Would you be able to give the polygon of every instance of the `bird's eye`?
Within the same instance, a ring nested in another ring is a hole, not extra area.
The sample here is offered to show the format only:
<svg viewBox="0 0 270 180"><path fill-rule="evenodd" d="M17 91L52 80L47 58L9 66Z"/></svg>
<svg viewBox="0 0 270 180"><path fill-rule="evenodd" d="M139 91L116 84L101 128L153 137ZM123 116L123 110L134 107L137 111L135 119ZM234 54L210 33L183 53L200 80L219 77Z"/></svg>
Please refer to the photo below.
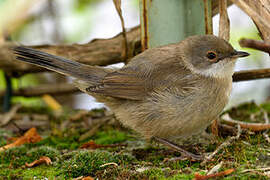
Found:
<svg viewBox="0 0 270 180"><path fill-rule="evenodd" d="M215 61L217 57L217 54L213 51L208 51L206 55L207 58L211 61Z"/></svg>

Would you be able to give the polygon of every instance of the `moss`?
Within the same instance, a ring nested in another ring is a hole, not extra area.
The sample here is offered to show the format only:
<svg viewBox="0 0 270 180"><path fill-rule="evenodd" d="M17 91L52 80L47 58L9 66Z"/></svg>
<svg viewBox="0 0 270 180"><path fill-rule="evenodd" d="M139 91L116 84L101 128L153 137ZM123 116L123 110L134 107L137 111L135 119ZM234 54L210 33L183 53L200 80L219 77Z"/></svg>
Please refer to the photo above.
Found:
<svg viewBox="0 0 270 180"><path fill-rule="evenodd" d="M97 151L99 150L93 151L85 150L75 151L71 158L65 161L64 160L63 166L64 174L68 177L89 176L87 175L94 176L96 171L106 169L106 166L102 167L104 164L113 162L118 164L119 165L123 165L131 162L135 159L131 156L127 155L110 153L105 151Z"/></svg>
<svg viewBox="0 0 270 180"><path fill-rule="evenodd" d="M7 131L3 129L0 129L0 147L6 145L7 144L7 140L6 137L11 137L11 132Z"/></svg>
<svg viewBox="0 0 270 180"><path fill-rule="evenodd" d="M118 130L110 130L106 131L99 131L90 139L92 139L98 144L111 144L120 143L125 141L129 139L130 139L126 133Z"/></svg>
<svg viewBox="0 0 270 180"><path fill-rule="evenodd" d="M145 171L144 172L145 175L150 179L157 179L165 176L165 174L163 170L159 168L152 168L150 169L149 169Z"/></svg>
<svg viewBox="0 0 270 180"><path fill-rule="evenodd" d="M33 168L22 168L12 169L6 168L1 170L0 173L0 180L1 178L6 179L57 179L65 179L63 174L61 173L61 169L58 168L58 167L43 165L38 166Z"/></svg>
<svg viewBox="0 0 270 180"><path fill-rule="evenodd" d="M42 156L46 156L51 158L52 161L55 161L58 157L59 159L60 152L55 149L51 147L45 146L38 147L33 149L29 150L29 147L27 145L23 145L23 146L12 148L2 152L0 152L1 165L4 166L4 164L9 165L9 167L13 167L15 168L20 167L26 163L30 163L38 159Z"/></svg>
<svg viewBox="0 0 270 180"><path fill-rule="evenodd" d="M60 136L50 136L46 138L35 144L35 146L41 145L45 145L54 147L60 150L63 149L67 149L72 150L77 149L80 145L80 143L78 141L78 136L58 137Z"/></svg>
<svg viewBox="0 0 270 180"><path fill-rule="evenodd" d="M164 159L180 156L180 154L162 146L154 145L150 146L131 136L131 132L106 124L101 127L93 136L86 140L93 140L98 144L111 144L128 142L128 148L108 148L103 151L99 150L77 150L83 142L79 142L80 135L88 130L81 127L82 121L71 122L69 130L61 131L57 129L62 122L68 118L70 114L75 112L70 111L54 122L55 132L50 131L45 133L48 137L35 144L28 144L15 148L0 152L0 178L7 179L46 179L69 179L80 176L91 176L100 179L169 179L173 180L180 179L194 179L194 172L205 173L203 170L210 169L223 160L223 166L220 171L232 168L237 170L233 173L223 178L226 179L268 179L262 175L253 172L243 173L244 169L255 169L258 167L270 167L269 145L261 133L256 133L251 135L243 133L240 139L234 142L229 146L223 149L210 161L205 166L201 166L199 162L195 162L187 160L171 162L165 162ZM248 120L255 115L255 119L263 122L263 115L260 108L270 111L270 104L268 103L258 106L253 103L241 105L238 107L228 111L233 118L241 120ZM226 138L220 138L213 144L204 144L198 147L198 145L185 146L187 150L196 149L195 154L199 151L204 152L213 152ZM25 161L29 163L41 156L47 156L51 158L53 162L51 166L42 165L32 168L24 168ZM103 109L90 112L90 116L99 117L103 117L105 113ZM10 134L0 130L0 140L3 140L2 144L6 144L6 137L13 137ZM112 162L118 163L118 167L111 165L101 167L101 165ZM143 172L135 171L140 167L148 167L149 169Z"/></svg>
<svg viewBox="0 0 270 180"><path fill-rule="evenodd" d="M225 112L225 113L229 113L232 118L235 119L243 121L250 121L250 120L251 115L253 115L257 113L260 113L261 109L255 102L250 102L252 103L244 103Z"/></svg>
<svg viewBox="0 0 270 180"><path fill-rule="evenodd" d="M0 152L0 155L1 165L5 164L9 164L8 165L15 168L20 166L24 165L27 160L29 160L29 156L28 158L27 155L28 148L24 145L19 147L13 148L11 148L5 151Z"/></svg>
<svg viewBox="0 0 270 180"><path fill-rule="evenodd" d="M56 161L59 157L60 156L60 152L54 148L47 146L42 146L40 147L34 148L27 152L27 156L31 157L33 159L39 159L41 156L45 156L49 157L52 161Z"/></svg>

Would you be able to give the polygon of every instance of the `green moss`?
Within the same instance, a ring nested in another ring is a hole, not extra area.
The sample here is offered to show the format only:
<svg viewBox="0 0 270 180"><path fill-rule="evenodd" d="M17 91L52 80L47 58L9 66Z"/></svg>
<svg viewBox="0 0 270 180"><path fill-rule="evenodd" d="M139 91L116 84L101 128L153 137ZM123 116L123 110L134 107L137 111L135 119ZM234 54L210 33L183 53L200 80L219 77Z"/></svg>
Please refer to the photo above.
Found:
<svg viewBox="0 0 270 180"><path fill-rule="evenodd" d="M50 136L46 138L35 144L36 146L39 145L45 145L54 147L60 150L63 149L67 149L72 150L77 149L80 145L80 143L78 141L78 136L61 137L55 136Z"/></svg>
<svg viewBox="0 0 270 180"><path fill-rule="evenodd" d="M256 114L260 115L261 108L254 102L250 102L252 103L244 103L225 112L225 113L229 113L232 118L235 119L242 121L250 121L251 114L252 115Z"/></svg>
<svg viewBox="0 0 270 180"><path fill-rule="evenodd" d="M111 144L120 143L125 141L129 139L130 139L126 133L118 130L110 130L106 131L98 131L95 135L95 136L90 139L92 139L98 144Z"/></svg>
<svg viewBox="0 0 270 180"><path fill-rule="evenodd" d="M25 164L26 162L29 163L33 162L33 161L38 159L42 156L46 156L50 158L51 158L52 161L55 161L58 157L59 159L60 152L55 149L51 147L45 146L37 147L30 150L29 151L29 147L27 145L23 145L23 146L12 148L9 149L5 151L0 152L1 167L2 166L6 166L7 164L11 167L17 168Z"/></svg>
<svg viewBox="0 0 270 180"><path fill-rule="evenodd" d="M224 163L220 171L235 167L235 172L223 178L226 179L267 179L265 176L250 172L243 173L243 170L270 166L270 158L269 153L270 146L261 133L249 134L243 133L240 138L221 151L210 161L205 166L201 166L199 162L195 162L187 160L171 162L163 159L177 157L181 154L163 146L153 145L150 146L131 136L130 131L123 130L116 126L106 125L102 126L94 135L84 141L93 140L98 144L107 144L124 143L128 141L128 148L108 148L103 151L97 150L78 150L79 146L85 142L79 142L80 135L88 131L79 125L82 121L71 122L69 130L61 131L57 129L60 123L69 118L70 114L77 114L73 111L70 111L55 121L53 120L55 131L48 131L44 134L50 135L38 143L32 144L28 144L15 148L0 152L0 178L9 179L32 179L35 177L38 179L69 179L80 176L91 176L100 179L169 179L173 180L180 179L194 179L194 173L206 173L202 170L210 169L222 161ZM228 111L233 118L240 120L246 121L255 115L255 119L263 122L263 115L261 108L269 112L270 105L266 103L259 106L253 103L241 105ZM213 144L204 144L200 147L192 145L187 147L187 150L196 149L195 154L199 151L206 152L212 152L227 138L220 138ZM42 165L32 168L24 168L25 161L29 163L39 158L41 156L47 156L51 158L54 163L50 166ZM89 116L97 117L103 117L105 113L103 109L91 111ZM3 140L2 144L6 144L6 137L12 137L12 135L4 131L0 130L0 140ZM135 171L139 167L148 167L149 169L143 172ZM102 168L101 165L114 162L119 166L109 165ZM139 146L130 146L133 142ZM22 109L23 111L31 113L31 110L27 111ZM42 110L37 108L36 111ZM42 136L42 131L39 132Z"/></svg>
<svg viewBox="0 0 270 180"><path fill-rule="evenodd" d="M87 176L87 175L94 176L96 171L105 169L107 167L102 167L104 164L113 162L118 164L119 165L123 165L134 160L135 159L131 156L121 154L117 154L111 153L104 151L97 151L81 150L73 153L71 159L65 160L62 167L66 176L70 177Z"/></svg>
<svg viewBox="0 0 270 180"><path fill-rule="evenodd" d="M10 168L1 169L0 174L0 180L2 176L3 179L57 179L65 179L63 174L61 173L61 169L58 168L58 167L43 165L38 166L33 168L26 168L8 169Z"/></svg>
<svg viewBox="0 0 270 180"><path fill-rule="evenodd" d="M163 170L159 168L152 168L150 169L149 169L145 171L144 172L145 175L150 179L157 179L165 176L165 174Z"/></svg>

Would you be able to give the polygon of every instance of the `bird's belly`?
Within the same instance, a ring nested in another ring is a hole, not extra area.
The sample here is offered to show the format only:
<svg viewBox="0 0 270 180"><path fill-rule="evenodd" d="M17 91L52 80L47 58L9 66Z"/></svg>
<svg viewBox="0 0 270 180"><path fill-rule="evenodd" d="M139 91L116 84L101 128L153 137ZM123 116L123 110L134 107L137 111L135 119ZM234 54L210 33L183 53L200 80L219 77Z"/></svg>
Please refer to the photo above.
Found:
<svg viewBox="0 0 270 180"><path fill-rule="evenodd" d="M169 139L173 139L181 137L183 138L199 133L205 129L220 114L227 103L229 98L228 88L227 90L199 97L197 96L193 100L192 98L186 101L177 100L173 97L170 102L170 97L166 97L166 101L149 101L138 103L140 102L127 101L110 106L115 113L117 118L121 121L123 125L127 126L142 134L146 139L148 139L154 136Z"/></svg>

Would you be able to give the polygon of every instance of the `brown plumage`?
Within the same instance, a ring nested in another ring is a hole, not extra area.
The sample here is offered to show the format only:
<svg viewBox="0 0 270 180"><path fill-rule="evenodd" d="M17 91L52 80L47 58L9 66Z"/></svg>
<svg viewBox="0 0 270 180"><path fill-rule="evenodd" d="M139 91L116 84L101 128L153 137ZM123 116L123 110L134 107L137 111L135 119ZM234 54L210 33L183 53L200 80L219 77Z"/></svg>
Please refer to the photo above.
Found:
<svg viewBox="0 0 270 180"><path fill-rule="evenodd" d="M28 48L19 46L13 49L17 59L41 66L60 73L76 78L76 85L83 91L93 96L99 101L104 103L114 111L117 118L125 125L139 132L146 138L150 138L155 137L167 139L181 138L186 137L204 130L222 111L228 101L231 89L233 69L237 57L247 56L248 54L244 52L235 51L231 45L226 41L211 35L193 36L178 43L147 50L132 59L130 63L122 68L117 70L85 65Z"/></svg>

